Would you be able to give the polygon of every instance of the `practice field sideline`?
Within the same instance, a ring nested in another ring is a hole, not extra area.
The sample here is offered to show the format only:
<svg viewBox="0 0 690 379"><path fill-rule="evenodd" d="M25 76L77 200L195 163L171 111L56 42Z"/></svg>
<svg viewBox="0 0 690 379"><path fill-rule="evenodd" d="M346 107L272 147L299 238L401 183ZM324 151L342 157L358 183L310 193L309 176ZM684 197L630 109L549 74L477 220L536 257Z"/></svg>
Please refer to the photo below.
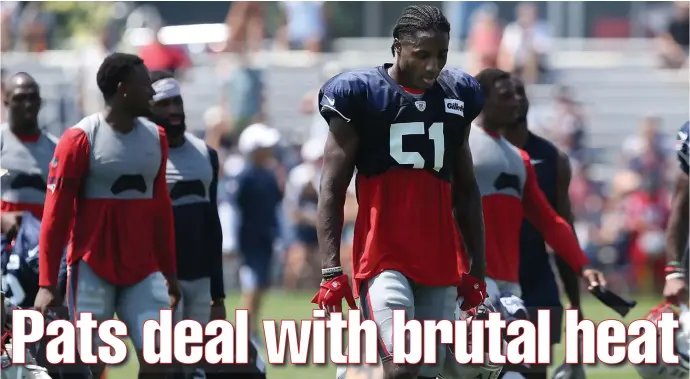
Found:
<svg viewBox="0 0 690 379"><path fill-rule="evenodd" d="M302 320L310 318L312 306L310 302L313 293L296 293L274 292L267 295L264 302L262 318ZM335 365L315 366L297 366L293 365L269 366L268 379L324 379L335 378ZM599 365L595 367L587 367L587 379L633 379L637 377L633 368L628 365L614 367ZM614 312L602 305L592 297L586 296L583 300L585 316L596 321L619 318ZM108 369L108 379L127 379L136 377L138 365L135 358L130 359L128 363L116 368ZM625 320L629 321L642 317L660 300L651 297L639 297L637 306ZM234 310L239 304L239 295L231 294L226 302L228 313L231 319L234 315ZM559 345L555 352L555 363L560 364L563 358L563 350Z"/></svg>

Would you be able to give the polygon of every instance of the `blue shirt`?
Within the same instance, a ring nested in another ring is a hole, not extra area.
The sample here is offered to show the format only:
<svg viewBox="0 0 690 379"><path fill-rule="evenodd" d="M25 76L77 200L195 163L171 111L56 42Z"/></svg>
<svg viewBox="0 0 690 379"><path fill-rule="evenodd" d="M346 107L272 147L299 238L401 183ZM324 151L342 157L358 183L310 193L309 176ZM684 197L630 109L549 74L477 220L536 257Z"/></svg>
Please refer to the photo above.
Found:
<svg viewBox="0 0 690 379"><path fill-rule="evenodd" d="M238 246L240 251L244 253L259 250L271 252L278 230L277 209L282 199L282 194L275 173L267 169L250 164L247 164L242 172L237 176L234 191L234 198L240 219L238 235Z"/></svg>

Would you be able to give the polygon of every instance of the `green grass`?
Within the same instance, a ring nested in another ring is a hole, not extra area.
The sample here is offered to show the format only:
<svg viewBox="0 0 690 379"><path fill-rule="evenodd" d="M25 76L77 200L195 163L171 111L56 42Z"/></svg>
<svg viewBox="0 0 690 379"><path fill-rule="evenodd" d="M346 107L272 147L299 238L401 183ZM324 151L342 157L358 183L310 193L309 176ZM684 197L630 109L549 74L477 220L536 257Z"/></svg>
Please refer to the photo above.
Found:
<svg viewBox="0 0 690 379"><path fill-rule="evenodd" d="M311 318L312 305L310 301L312 294L296 293L273 292L265 299L261 317L265 319L284 319L301 320ZM300 366L287 364L282 366L268 366L268 375L269 379L322 379L335 378L335 366L331 364L323 366L319 365ZM587 379L631 379L637 377L633 368L628 365L613 367L601 365L594 367L587 367ZM585 297L583 304L583 310L586 317L596 321L607 319L616 319L620 317L591 297ZM130 359L127 363L119 367L113 367L108 370L108 379L130 379L136 377L137 365L136 359ZM638 305L625 320L628 322L645 316L646 312L659 301L649 297L636 298ZM239 297L231 294L226 303L230 319L234 316L233 310L239 306ZM559 365L563 359L563 349L560 345L555 348L554 362Z"/></svg>

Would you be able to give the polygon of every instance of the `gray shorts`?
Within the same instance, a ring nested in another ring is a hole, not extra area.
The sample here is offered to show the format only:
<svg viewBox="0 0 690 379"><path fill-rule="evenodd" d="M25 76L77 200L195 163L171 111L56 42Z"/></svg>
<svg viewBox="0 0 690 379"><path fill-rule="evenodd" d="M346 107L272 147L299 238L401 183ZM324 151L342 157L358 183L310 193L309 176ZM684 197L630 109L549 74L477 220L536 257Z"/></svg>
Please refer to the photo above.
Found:
<svg viewBox="0 0 690 379"><path fill-rule="evenodd" d="M170 307L167 286L163 275L159 272L155 272L138 283L128 286L118 286L104 280L95 273L85 261L81 260L68 267L68 277L67 302L72 319L76 319L80 313L89 312L98 323L113 319L116 313L118 318L126 324L129 336L135 349L141 352L143 345L143 326L145 321L150 320L160 321L160 311ZM93 333L93 342L94 350L103 344L97 333Z"/></svg>
<svg viewBox="0 0 690 379"><path fill-rule="evenodd" d="M457 292L455 287L430 287L417 284L397 271L384 271L375 277L361 284L360 293L360 307L364 319L374 320L378 326L379 336L378 352L383 361L392 359L393 337L393 310L406 310L406 320L453 320L453 313L455 308ZM426 364L422 366L420 376L429 377L434 377L440 372L444 362L447 350L446 346L439 343L437 347L437 364Z"/></svg>
<svg viewBox="0 0 690 379"><path fill-rule="evenodd" d="M209 323L211 307L210 278L202 278L194 280L179 280L182 296L181 300L175 312L175 322L182 320L193 320L198 322L203 326Z"/></svg>

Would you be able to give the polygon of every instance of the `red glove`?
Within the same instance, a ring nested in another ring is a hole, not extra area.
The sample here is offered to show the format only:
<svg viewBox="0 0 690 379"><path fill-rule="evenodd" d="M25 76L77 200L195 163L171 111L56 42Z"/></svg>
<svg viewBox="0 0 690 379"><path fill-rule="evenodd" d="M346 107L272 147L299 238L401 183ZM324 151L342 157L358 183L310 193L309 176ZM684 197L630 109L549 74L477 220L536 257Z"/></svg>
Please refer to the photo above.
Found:
<svg viewBox="0 0 690 379"><path fill-rule="evenodd" d="M461 307L461 311L467 311L475 308L484 302L484 301L488 296L486 290L486 284L482 281L479 280L468 274L463 275L463 276L461 285L457 287L457 294L458 298L464 298Z"/></svg>
<svg viewBox="0 0 690 379"><path fill-rule="evenodd" d="M312 303L319 305L320 308L325 310L327 315L332 312L342 312L342 302L343 298L346 300L350 308L357 309L357 308L351 287L349 283L349 279L345 273L325 281L321 284L318 292L312 300Z"/></svg>

